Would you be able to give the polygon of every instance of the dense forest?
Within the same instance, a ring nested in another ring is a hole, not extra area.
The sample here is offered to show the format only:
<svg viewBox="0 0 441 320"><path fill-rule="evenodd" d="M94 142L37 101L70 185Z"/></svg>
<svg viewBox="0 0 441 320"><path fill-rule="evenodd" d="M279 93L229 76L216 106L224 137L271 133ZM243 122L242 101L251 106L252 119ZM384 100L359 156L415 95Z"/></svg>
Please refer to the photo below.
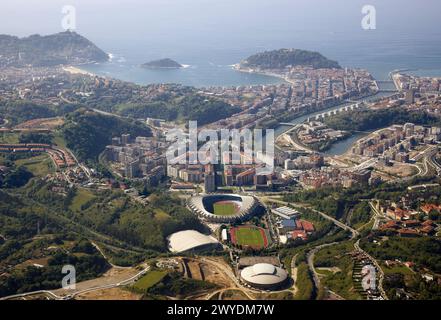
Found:
<svg viewBox="0 0 441 320"><path fill-rule="evenodd" d="M192 229L205 232L205 228L194 214L187 210L180 199L167 194L153 194L149 196L149 205L145 206L132 200L121 191L117 190L106 190L99 192L94 192L90 190L71 188L66 196L52 192L53 184L40 180L33 180L24 188L20 188L18 196L13 196L3 190L0 194L5 200L0 204L0 233L7 238L25 237L30 236L35 232L38 220L40 230L58 228L58 224L50 221L74 221L77 227L81 226L112 238L130 246L158 252L163 252L167 251L166 237L175 232L183 230ZM21 213L30 211L34 213L27 216ZM19 235L13 230L21 230ZM37 214L41 209L41 215Z"/></svg>
<svg viewBox="0 0 441 320"><path fill-rule="evenodd" d="M369 238L361 241L362 248L376 258L383 260L393 260L398 259L401 261L411 261L420 266L426 267L437 273L441 273L441 255L439 254L441 251L441 241L438 239L426 237L412 239L393 236L386 241L380 244L369 241Z"/></svg>
<svg viewBox="0 0 441 320"><path fill-rule="evenodd" d="M65 241L61 238L42 239L34 242L26 242L8 241L2 246L0 246L0 256L8 262L13 262L12 257L24 262L38 252L41 257L45 256L46 265L42 267L22 263L23 268L16 268L5 277L0 277L0 297L8 295L39 290L46 289L60 289L62 278L66 275L61 272L64 265L74 265L76 273L76 281L82 281L98 277L111 267L98 251L86 240L75 239L70 236ZM45 248L50 247L54 248L53 252L47 253ZM73 245L69 241L74 240ZM69 248L70 252L64 250Z"/></svg>
<svg viewBox="0 0 441 320"><path fill-rule="evenodd" d="M0 113L4 118L8 119L10 125L15 125L29 120L41 118L49 118L58 116L62 116L79 108L81 106L74 104L68 104L64 103L57 106L50 106L36 103L25 100L17 100L15 101L0 101Z"/></svg>
<svg viewBox="0 0 441 320"><path fill-rule="evenodd" d="M232 106L220 100L190 94L182 97L171 99L160 99L146 103L126 103L118 104L113 107L112 111L121 115L136 118L157 118L172 121L186 121L190 120L197 121L199 125L207 124L222 119L227 118L232 115L241 111L239 107Z"/></svg>
<svg viewBox="0 0 441 320"><path fill-rule="evenodd" d="M325 119L325 124L330 127L337 130L354 131L367 131L387 127L394 124L399 124L412 123L420 125L440 125L440 120L436 117L431 115L426 112L418 111L411 111L401 108L388 108L390 109L370 110L360 110L348 113L341 113Z"/></svg>
<svg viewBox="0 0 441 320"><path fill-rule="evenodd" d="M78 158L83 161L89 160L96 161L100 153L104 150L105 146L111 143L111 138L126 133L130 134L133 136L150 136L151 132L149 128L140 122L133 120L104 115L84 108L82 108L66 116L66 122L61 129L68 148L74 151Z"/></svg>

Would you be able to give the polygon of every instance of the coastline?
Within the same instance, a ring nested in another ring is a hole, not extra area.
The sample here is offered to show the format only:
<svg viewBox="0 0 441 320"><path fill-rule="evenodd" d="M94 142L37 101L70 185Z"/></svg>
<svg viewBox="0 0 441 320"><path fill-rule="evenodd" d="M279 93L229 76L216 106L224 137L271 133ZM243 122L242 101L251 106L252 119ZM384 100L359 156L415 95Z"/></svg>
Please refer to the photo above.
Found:
<svg viewBox="0 0 441 320"><path fill-rule="evenodd" d="M76 66L65 66L61 68L63 69L62 70L71 74L78 74L92 76L98 76L95 74L80 68Z"/></svg>
<svg viewBox="0 0 441 320"><path fill-rule="evenodd" d="M291 84L295 84L295 82L288 78L276 73L266 72L267 71L258 70L247 68L242 68L240 65L240 63L235 64L231 65L232 69L236 71L251 74L256 74L273 77L276 78L283 80L283 81Z"/></svg>

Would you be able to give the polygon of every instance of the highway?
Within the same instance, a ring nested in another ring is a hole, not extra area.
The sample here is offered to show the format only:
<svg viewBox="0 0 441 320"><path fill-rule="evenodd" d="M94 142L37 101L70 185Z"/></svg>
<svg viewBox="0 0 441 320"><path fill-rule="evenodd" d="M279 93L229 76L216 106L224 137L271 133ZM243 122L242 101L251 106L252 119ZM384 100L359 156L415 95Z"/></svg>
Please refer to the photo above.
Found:
<svg viewBox="0 0 441 320"><path fill-rule="evenodd" d="M360 227L359 229L362 229L365 225L369 224L372 220L372 219L374 220L374 224L372 228L372 230L374 230L378 229L380 221L381 216L382 216L375 207L373 203L370 201L369 200L369 204L371 208L374 213L373 217L372 217L368 223Z"/></svg>
<svg viewBox="0 0 441 320"><path fill-rule="evenodd" d="M339 227L352 233L351 239L355 238L359 236L359 232L338 220L324 213L307 206L291 203L270 197L262 197L268 201L281 204L284 205L291 205L298 208L301 208L310 210L320 215L326 219L329 220Z"/></svg>
<svg viewBox="0 0 441 320"><path fill-rule="evenodd" d="M308 153L313 153L314 151L296 142L292 138L289 134L289 133L298 129L302 125L300 124L296 125L295 125L291 128L276 138L276 142L275 144L276 148L280 149L280 148L277 143L279 140L284 138L288 140L288 141L296 150L301 151Z"/></svg>
<svg viewBox="0 0 441 320"><path fill-rule="evenodd" d="M314 283L317 292L319 290L320 286L320 279L318 274L315 268L314 263L315 254L322 249L331 246L338 244L340 242L331 242L333 243L328 243L316 246L307 253L307 260L308 266L312 274Z"/></svg>

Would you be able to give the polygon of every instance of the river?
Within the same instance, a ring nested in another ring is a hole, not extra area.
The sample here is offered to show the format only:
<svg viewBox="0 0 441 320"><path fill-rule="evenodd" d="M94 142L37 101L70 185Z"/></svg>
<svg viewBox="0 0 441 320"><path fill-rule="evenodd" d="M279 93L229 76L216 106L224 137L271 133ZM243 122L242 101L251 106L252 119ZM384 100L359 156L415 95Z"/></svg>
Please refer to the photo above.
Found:
<svg viewBox="0 0 441 320"><path fill-rule="evenodd" d="M345 153L352 145L356 141L364 136L368 135L370 132L356 133L349 137L343 140L337 142L332 145L331 148L322 153L328 156L339 155ZM335 106L316 112L307 115L301 116L291 121L292 126L284 125L280 125L275 128L275 135L276 137L282 134L294 126L303 122L310 118L314 117L324 112L336 110L344 106L353 104L354 102L349 103L343 103L339 105ZM376 94L366 98L354 99L354 101L360 102L373 100L388 96L396 94L392 92L387 92L381 91Z"/></svg>

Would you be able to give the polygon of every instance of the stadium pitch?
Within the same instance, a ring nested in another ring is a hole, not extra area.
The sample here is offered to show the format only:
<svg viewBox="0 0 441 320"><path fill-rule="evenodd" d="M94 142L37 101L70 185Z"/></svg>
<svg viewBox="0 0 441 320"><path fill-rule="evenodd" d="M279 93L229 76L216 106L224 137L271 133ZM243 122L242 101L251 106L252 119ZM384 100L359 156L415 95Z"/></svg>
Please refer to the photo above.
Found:
<svg viewBox="0 0 441 320"><path fill-rule="evenodd" d="M256 249L260 249L264 248L268 246L268 239L265 230L261 228L255 227L241 226L243 227L237 227L230 230L232 242L238 245L250 247Z"/></svg>
<svg viewBox="0 0 441 320"><path fill-rule="evenodd" d="M224 202L220 202L218 203L214 203L213 206L213 210L215 215L228 216L229 216L233 215L237 213L236 205L234 203Z"/></svg>

